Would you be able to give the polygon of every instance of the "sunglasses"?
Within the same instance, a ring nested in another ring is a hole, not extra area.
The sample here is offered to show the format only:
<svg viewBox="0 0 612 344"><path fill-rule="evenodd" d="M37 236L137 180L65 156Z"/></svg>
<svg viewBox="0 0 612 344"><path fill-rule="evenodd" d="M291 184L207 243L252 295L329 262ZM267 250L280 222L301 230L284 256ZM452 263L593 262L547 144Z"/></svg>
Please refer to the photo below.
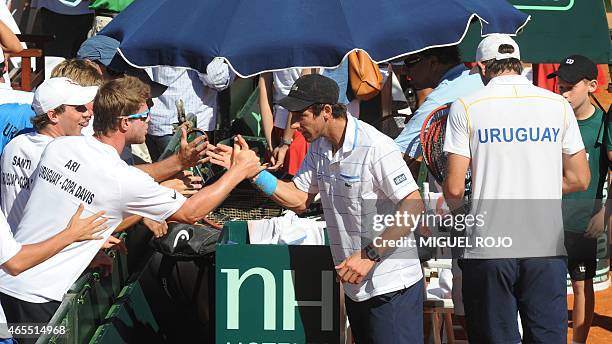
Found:
<svg viewBox="0 0 612 344"><path fill-rule="evenodd" d="M80 105L76 106L73 106L76 111L80 113L84 113L88 111L87 107L84 105Z"/></svg>
<svg viewBox="0 0 612 344"><path fill-rule="evenodd" d="M424 59L420 56L409 56L404 60L404 64L406 67L410 67L415 65Z"/></svg>
<svg viewBox="0 0 612 344"><path fill-rule="evenodd" d="M132 114L125 116L121 116L128 119L138 119L145 120L148 118L150 111L149 109L148 109L141 113Z"/></svg>

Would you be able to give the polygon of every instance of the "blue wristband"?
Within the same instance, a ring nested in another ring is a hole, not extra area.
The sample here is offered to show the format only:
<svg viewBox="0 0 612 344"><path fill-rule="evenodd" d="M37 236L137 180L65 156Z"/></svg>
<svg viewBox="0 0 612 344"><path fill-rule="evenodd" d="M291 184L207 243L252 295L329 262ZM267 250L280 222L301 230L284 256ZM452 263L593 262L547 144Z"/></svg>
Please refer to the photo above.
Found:
<svg viewBox="0 0 612 344"><path fill-rule="evenodd" d="M254 185L265 194L268 196L272 196L275 191L276 191L278 180L276 177L269 172L264 170L260 172L254 181Z"/></svg>

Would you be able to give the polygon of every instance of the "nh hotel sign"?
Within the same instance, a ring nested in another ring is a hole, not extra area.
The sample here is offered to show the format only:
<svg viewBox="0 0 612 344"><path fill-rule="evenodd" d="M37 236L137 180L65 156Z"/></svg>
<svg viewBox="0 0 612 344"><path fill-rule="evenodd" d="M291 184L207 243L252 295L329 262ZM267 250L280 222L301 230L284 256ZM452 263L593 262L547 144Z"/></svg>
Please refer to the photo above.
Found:
<svg viewBox="0 0 612 344"><path fill-rule="evenodd" d="M569 10L573 7L576 0L512 0L511 2L517 9L524 10L532 10L555 11L565 11Z"/></svg>
<svg viewBox="0 0 612 344"><path fill-rule="evenodd" d="M334 344L339 343L339 286L335 279L335 274L329 248L325 246L230 245L219 245L216 254L216 343L221 344L325 343Z"/></svg>

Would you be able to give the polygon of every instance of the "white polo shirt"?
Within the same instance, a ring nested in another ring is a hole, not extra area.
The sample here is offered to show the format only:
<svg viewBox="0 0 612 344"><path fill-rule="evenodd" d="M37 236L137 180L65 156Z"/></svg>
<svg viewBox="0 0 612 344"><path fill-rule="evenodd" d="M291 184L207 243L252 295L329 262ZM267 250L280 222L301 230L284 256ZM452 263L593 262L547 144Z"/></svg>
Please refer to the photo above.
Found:
<svg viewBox="0 0 612 344"><path fill-rule="evenodd" d="M46 261L14 277L0 271L0 292L28 302L40 303L52 300L60 301L65 293L81 274L109 236L124 218L129 215L139 215L157 221L165 220L179 209L186 199L171 189L161 186L145 173L124 163L114 148L90 136L59 137L50 142L42 155L34 180L32 192L15 235L17 241L24 244L40 242L49 238L64 229L79 205L84 203L85 209L82 216L88 216L104 209L109 228L102 233L103 240L73 243Z"/></svg>
<svg viewBox="0 0 612 344"><path fill-rule="evenodd" d="M42 154L45 148L54 138L34 132L25 134L20 135L13 139L5 148L2 154L0 165L1 176L0 181L0 207L9 224L11 229L15 232L22 217L25 207L30 196L33 182L33 176L38 165Z"/></svg>
<svg viewBox="0 0 612 344"><path fill-rule="evenodd" d="M574 154L584 148L575 116L569 103L561 96L535 86L525 77L518 75L510 75L493 78L486 87L468 96L462 97L452 104L447 124L444 151L471 158L473 204L471 213L484 215L484 226L471 226L467 232L468 236L512 236L515 252L507 250L508 257L529 257L565 255L560 201L562 194L562 154ZM465 258L501 258L498 251L481 248L468 248L465 252Z"/></svg>
<svg viewBox="0 0 612 344"><path fill-rule="evenodd" d="M21 249L21 244L17 243L14 239L9 226L4 217L0 213L0 265L2 265L7 261L14 257ZM0 307L0 339L12 337L6 326L7 320L5 315L1 306Z"/></svg>
<svg viewBox="0 0 612 344"><path fill-rule="evenodd" d="M313 194L320 193L333 258L336 265L357 251L362 249L367 243L362 242L362 237L367 237L371 228L371 217L376 211L377 200L389 200L396 204L418 188L396 145L392 139L381 133L371 126L348 115L344 141L342 147L333 155L330 141L324 138L319 138L312 143L298 172L293 181L300 190ZM354 301L363 301L379 295L407 288L420 280L422 276L418 255L415 247L401 250L390 249L383 257L382 261L376 264L367 277L359 284L343 284L345 292Z"/></svg>

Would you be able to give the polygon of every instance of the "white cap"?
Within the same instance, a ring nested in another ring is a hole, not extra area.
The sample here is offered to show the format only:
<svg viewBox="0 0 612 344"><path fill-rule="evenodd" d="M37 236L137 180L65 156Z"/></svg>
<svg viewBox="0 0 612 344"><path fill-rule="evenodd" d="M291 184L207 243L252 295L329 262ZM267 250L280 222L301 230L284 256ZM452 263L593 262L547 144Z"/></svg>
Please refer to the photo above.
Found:
<svg viewBox="0 0 612 344"><path fill-rule="evenodd" d="M32 107L36 114L41 114L56 108L61 105L85 105L93 100L99 87L95 86L83 87L69 78L61 77L48 79L39 85L35 92L33 100Z"/></svg>
<svg viewBox="0 0 612 344"><path fill-rule="evenodd" d="M479 62L491 60L499 60L511 58L515 58L520 60L520 53L518 45L509 35L501 34L491 34L482 40L478 46L476 53L476 61ZM498 48L502 45L510 45L514 48L514 52L510 53L500 53Z"/></svg>

